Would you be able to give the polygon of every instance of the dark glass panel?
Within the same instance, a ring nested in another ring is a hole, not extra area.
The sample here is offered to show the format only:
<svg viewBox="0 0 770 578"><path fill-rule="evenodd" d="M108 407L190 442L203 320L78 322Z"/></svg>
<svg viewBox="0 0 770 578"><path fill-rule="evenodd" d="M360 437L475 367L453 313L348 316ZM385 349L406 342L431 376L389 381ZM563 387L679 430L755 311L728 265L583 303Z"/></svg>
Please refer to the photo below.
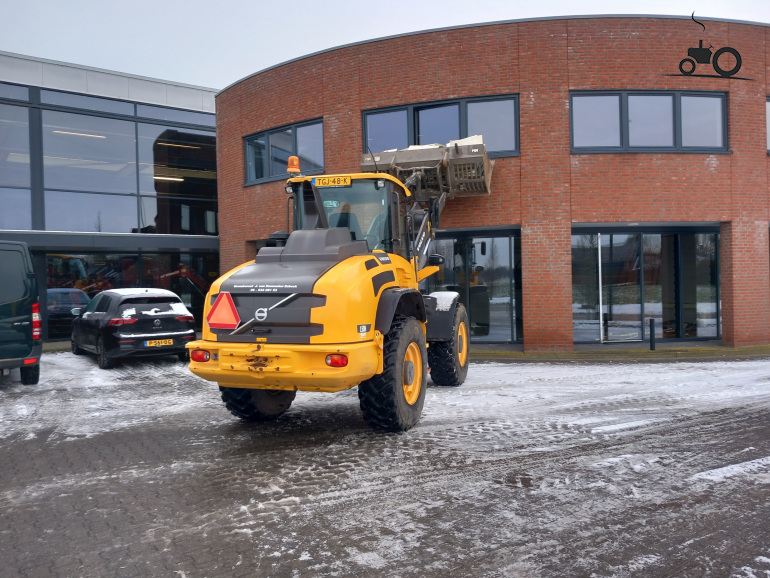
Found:
<svg viewBox="0 0 770 578"><path fill-rule="evenodd" d="M214 114L205 113L171 108L140 104L137 104L137 116L167 121L202 125L214 127L216 124Z"/></svg>
<svg viewBox="0 0 770 578"><path fill-rule="evenodd" d="M304 172L311 172L323 169L324 163L323 123L315 123L310 125L299 126L296 130L297 134L297 152L300 162L300 169Z"/></svg>
<svg viewBox="0 0 770 578"><path fill-rule="evenodd" d="M598 235L594 234L572 235L572 263L573 323L573 339L577 342L599 342L601 338L601 329L599 323L599 284Z"/></svg>
<svg viewBox="0 0 770 578"><path fill-rule="evenodd" d="M127 102L77 94L47 90L41 90L41 102L45 104L49 104L117 114L134 116L134 104Z"/></svg>
<svg viewBox="0 0 770 578"><path fill-rule="evenodd" d="M674 146L673 96L663 95L629 95L628 99L629 119L629 146L634 147L670 147Z"/></svg>
<svg viewBox="0 0 770 578"><path fill-rule="evenodd" d="M645 310L643 327L645 339L650 339L650 320L654 318L655 328L655 335L657 339L677 337L676 292L676 235L668 234L644 234L643 239L644 286L643 286Z"/></svg>
<svg viewBox="0 0 770 578"><path fill-rule="evenodd" d="M386 150L407 148L409 146L408 137L407 110L399 110L380 113L371 113L366 115L366 119L367 151L372 153L381 152Z"/></svg>
<svg viewBox="0 0 770 578"><path fill-rule="evenodd" d="M266 141L264 136L257 138L253 138L248 141L247 148L247 180L252 181L264 178L268 175L265 174L266 154Z"/></svg>
<svg viewBox="0 0 770 578"><path fill-rule="evenodd" d="M136 266L138 259L138 254L46 254L48 288L69 288L80 289L92 298L100 292L107 289L139 286L138 272Z"/></svg>
<svg viewBox="0 0 770 578"><path fill-rule="evenodd" d="M417 113L417 144L447 144L450 140L454 140L458 139L460 134L459 127L459 105L447 105L420 109Z"/></svg>
<svg viewBox="0 0 770 578"><path fill-rule="evenodd" d="M723 98L695 96L682 96L681 101L682 129L682 146L689 147L724 148L723 127Z"/></svg>
<svg viewBox="0 0 770 578"><path fill-rule="evenodd" d="M292 128L272 133L269 136L271 170L270 171L271 176L282 175L287 174L287 167L288 157L293 155L293 139Z"/></svg>
<svg viewBox="0 0 770 578"><path fill-rule="evenodd" d="M168 196L202 197L216 200L216 168L215 135L210 132L176 128L147 124L138 124L139 144L139 172L140 192Z"/></svg>
<svg viewBox="0 0 770 578"><path fill-rule="evenodd" d="M0 188L0 229L11 230L31 230L31 195L29 190L21 189L12 189Z"/></svg>
<svg viewBox="0 0 770 578"><path fill-rule="evenodd" d="M682 290L683 327L684 337L718 337L717 281L716 250L717 234L681 234Z"/></svg>
<svg viewBox="0 0 770 578"><path fill-rule="evenodd" d="M29 90L27 87L14 85L10 84L0 83L0 98L29 101Z"/></svg>
<svg viewBox="0 0 770 578"><path fill-rule="evenodd" d="M183 199L158 195L153 197L141 196L141 226L138 231L142 233L168 234L218 235L217 210L217 203L213 201L197 199Z"/></svg>
<svg viewBox="0 0 770 578"><path fill-rule="evenodd" d="M468 103L467 107L468 123L468 136L482 135L486 150L490 152L499 151L516 151L517 129L515 107L515 102L512 98L505 100L498 100Z"/></svg>
<svg viewBox="0 0 770 578"><path fill-rule="evenodd" d="M75 114L50 111L43 111L44 176L46 188L102 192L135 193L137 188L136 161L135 122L126 121Z"/></svg>
<svg viewBox="0 0 770 578"><path fill-rule="evenodd" d="M29 113L27 107L22 107L0 104L0 186L9 186L30 187L30 154L29 131Z"/></svg>
<svg viewBox="0 0 770 578"><path fill-rule="evenodd" d="M621 143L620 120L620 95L594 95L590 96L572 96L572 131L574 147L619 147Z"/></svg>
<svg viewBox="0 0 770 578"><path fill-rule="evenodd" d="M68 231L125 233L134 232L137 227L137 196L78 193L46 190L45 199L46 231Z"/></svg>
<svg viewBox="0 0 770 578"><path fill-rule="evenodd" d="M642 333L640 275L640 235L609 234L601 236L602 310L606 341L642 340Z"/></svg>

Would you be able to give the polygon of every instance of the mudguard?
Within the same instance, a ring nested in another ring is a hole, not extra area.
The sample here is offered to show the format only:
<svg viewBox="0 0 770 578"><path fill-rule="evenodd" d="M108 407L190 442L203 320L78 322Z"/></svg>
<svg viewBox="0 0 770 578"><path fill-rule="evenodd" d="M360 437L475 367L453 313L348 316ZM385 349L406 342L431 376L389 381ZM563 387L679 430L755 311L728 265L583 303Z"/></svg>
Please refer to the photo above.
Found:
<svg viewBox="0 0 770 578"><path fill-rule="evenodd" d="M439 291L423 297L425 304L427 315L427 320L426 341L447 341L452 340L455 311L459 297L458 292L448 291Z"/></svg>
<svg viewBox="0 0 770 578"><path fill-rule="evenodd" d="M415 289L401 288L390 288L383 291L379 301L375 322L375 329L384 335L389 331L394 317L396 313L415 318L421 322L427 322L426 306L421 293Z"/></svg>

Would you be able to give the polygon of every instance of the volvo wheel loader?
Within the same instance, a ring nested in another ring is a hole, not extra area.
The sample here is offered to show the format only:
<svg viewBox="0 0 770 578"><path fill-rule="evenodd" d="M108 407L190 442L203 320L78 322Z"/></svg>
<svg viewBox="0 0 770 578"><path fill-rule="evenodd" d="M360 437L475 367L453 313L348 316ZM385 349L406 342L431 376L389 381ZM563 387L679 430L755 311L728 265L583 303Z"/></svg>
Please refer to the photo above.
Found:
<svg viewBox="0 0 770 578"><path fill-rule="evenodd" d="M416 424L423 409L428 372L436 386L460 386L466 378L469 359L469 325L467 313L456 292L421 293L420 283L438 270L444 259L427 253L445 201L459 195L488 194L492 167L482 144L456 144L364 155L360 173L301 176L297 157L290 157L286 191L293 201L294 232L272 235L277 245L260 248L255 259L228 271L212 285L205 304L202 339L189 343L191 372L218 384L223 402L233 415L248 421L272 420L287 411L298 391L337 392L357 386L361 411L367 423L377 430L404 431Z"/></svg>

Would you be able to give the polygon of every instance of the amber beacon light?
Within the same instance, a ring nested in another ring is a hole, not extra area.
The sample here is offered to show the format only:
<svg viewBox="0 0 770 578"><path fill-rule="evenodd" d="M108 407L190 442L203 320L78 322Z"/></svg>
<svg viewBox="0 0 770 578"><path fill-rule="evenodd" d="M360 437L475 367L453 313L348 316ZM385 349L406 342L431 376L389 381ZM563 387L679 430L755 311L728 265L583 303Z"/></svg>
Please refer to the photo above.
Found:
<svg viewBox="0 0 770 578"><path fill-rule="evenodd" d="M299 160L298 156L289 156L288 160L287 169L288 173L296 174L300 173Z"/></svg>

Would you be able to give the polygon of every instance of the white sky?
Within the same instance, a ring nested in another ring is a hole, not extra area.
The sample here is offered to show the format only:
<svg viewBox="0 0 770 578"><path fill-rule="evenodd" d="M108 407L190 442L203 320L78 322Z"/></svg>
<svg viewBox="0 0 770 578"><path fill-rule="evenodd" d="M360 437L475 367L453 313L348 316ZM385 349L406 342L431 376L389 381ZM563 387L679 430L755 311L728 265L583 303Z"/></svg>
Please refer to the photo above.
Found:
<svg viewBox="0 0 770 578"><path fill-rule="evenodd" d="M2 30L0 34L0 50L128 73L220 89L255 72L310 53L355 42L422 30L495 21L570 15L613 14L651 14L689 16L694 10L696 16L770 23L770 0L659 0L628 3L611 0L540 0L536 2L520 0L390 0L386 1L336 0L296 0L292 2L267 2L263 0L133 0L128 3L109 0L6 0L2 4Z"/></svg>

